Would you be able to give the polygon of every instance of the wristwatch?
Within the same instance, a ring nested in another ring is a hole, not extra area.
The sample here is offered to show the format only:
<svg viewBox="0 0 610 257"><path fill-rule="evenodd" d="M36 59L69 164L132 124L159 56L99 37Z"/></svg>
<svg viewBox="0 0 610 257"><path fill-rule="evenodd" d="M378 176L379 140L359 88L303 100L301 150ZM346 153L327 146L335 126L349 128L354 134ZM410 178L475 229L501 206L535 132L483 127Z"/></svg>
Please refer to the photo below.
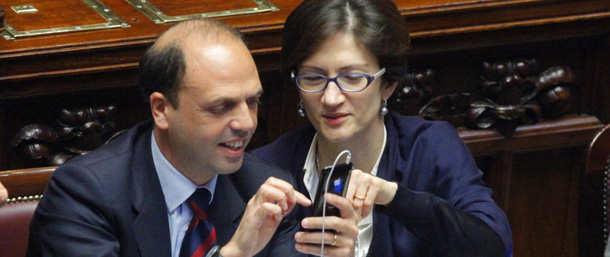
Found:
<svg viewBox="0 0 610 257"><path fill-rule="evenodd" d="M220 252L221 249L222 248L217 245L216 245L212 247L205 256L206 257L223 257Z"/></svg>

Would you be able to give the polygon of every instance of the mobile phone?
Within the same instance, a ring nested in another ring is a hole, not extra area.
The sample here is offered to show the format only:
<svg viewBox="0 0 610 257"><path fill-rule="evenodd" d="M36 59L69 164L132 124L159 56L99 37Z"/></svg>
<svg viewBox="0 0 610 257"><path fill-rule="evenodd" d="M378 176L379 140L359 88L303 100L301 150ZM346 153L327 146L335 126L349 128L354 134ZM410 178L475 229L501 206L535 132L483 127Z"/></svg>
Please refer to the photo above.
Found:
<svg viewBox="0 0 610 257"><path fill-rule="evenodd" d="M328 193L336 194L345 197L351 173L353 167L352 163L343 163L335 166L328 187ZM324 201L323 197L325 192L324 187L328 178L331 174L330 173L332 166L326 166L321 172L320 180L319 180L313 207L312 216L322 216L323 213ZM341 216L339 208L327 203L325 216Z"/></svg>

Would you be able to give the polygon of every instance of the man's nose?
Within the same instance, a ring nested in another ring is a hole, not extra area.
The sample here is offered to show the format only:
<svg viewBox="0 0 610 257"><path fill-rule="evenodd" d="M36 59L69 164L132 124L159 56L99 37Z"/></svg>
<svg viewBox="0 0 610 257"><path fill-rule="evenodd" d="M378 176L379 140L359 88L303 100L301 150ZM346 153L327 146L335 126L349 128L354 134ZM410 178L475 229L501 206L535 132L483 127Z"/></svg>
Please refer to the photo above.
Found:
<svg viewBox="0 0 610 257"><path fill-rule="evenodd" d="M230 124L231 129L238 131L250 131L255 129L257 120L257 113L248 106L248 104L244 103L237 109L236 114Z"/></svg>

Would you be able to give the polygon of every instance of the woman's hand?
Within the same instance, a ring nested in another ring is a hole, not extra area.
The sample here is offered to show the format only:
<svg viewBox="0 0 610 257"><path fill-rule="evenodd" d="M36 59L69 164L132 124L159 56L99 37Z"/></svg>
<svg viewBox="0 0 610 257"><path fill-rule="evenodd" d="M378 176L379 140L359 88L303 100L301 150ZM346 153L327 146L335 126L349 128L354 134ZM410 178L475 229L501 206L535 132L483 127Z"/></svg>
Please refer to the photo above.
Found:
<svg viewBox="0 0 610 257"><path fill-rule="evenodd" d="M397 190L398 184L394 182L390 182L357 169L353 169L351 174L346 196L347 199L353 199L353 205L362 218L368 216L372 210L374 205L387 205L393 200Z"/></svg>
<svg viewBox="0 0 610 257"><path fill-rule="evenodd" d="M327 203L337 207L340 211L342 217L330 216L326 216L325 221L325 232L323 237L322 232L311 232L307 231L297 232L295 236L296 243L296 248L299 252L316 255L320 255L322 242L324 243L324 256L333 257L354 256L354 249L358 234L358 229L357 224L359 217L354 208L350 200L334 194L328 193L325 196ZM321 230L322 226L322 217L309 217L302 220L301 225L307 229L317 229Z"/></svg>

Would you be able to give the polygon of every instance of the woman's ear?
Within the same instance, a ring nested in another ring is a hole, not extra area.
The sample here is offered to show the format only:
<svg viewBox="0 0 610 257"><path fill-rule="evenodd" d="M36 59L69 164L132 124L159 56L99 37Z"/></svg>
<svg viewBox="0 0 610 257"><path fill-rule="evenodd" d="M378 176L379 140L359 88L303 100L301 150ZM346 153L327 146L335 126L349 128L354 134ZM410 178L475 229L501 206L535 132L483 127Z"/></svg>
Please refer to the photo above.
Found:
<svg viewBox="0 0 610 257"><path fill-rule="evenodd" d="M397 81L390 83L385 87L384 87L382 91L383 95L383 99L385 100L389 99L395 90L398 84L398 81Z"/></svg>
<svg viewBox="0 0 610 257"><path fill-rule="evenodd" d="M170 108L172 108L171 104L169 103L168 99L166 99L164 95L158 92L153 92L149 97L150 106L153 118L155 124L158 128L164 130L169 128L168 116L167 115Z"/></svg>

